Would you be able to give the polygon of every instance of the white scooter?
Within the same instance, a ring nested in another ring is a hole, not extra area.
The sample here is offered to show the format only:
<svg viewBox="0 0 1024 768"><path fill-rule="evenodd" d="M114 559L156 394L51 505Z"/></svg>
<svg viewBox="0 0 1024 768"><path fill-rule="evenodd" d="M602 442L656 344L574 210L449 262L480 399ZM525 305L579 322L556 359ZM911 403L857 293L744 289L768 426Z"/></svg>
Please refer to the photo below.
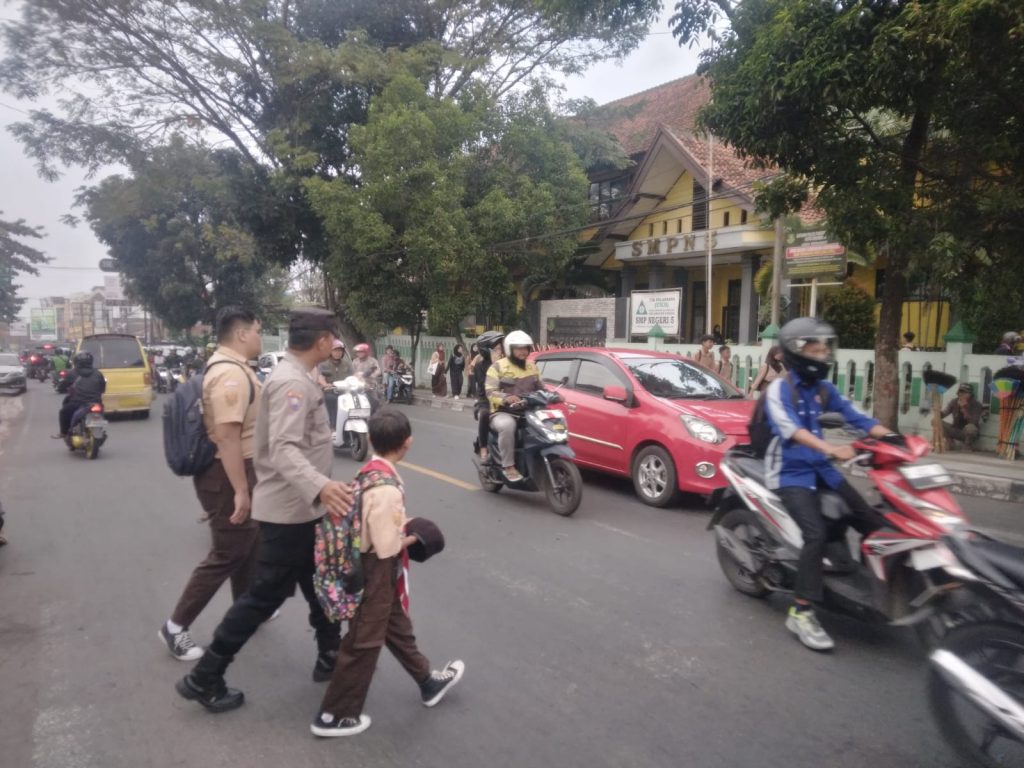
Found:
<svg viewBox="0 0 1024 768"><path fill-rule="evenodd" d="M350 450L353 458L357 461L364 461L369 452L368 421L371 415L371 403L365 392L365 385L362 379L356 376L350 376L343 380L333 382L333 386L338 395L336 424L333 444L335 452L339 453L346 449Z"/></svg>

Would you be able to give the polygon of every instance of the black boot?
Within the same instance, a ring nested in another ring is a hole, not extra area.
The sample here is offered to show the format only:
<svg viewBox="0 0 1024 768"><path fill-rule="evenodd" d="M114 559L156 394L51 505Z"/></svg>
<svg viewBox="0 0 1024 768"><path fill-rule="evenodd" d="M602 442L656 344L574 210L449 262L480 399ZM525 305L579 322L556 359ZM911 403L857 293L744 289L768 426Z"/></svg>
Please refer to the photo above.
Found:
<svg viewBox="0 0 1024 768"><path fill-rule="evenodd" d="M222 657L207 649L192 671L176 683L176 690L183 698L196 701L209 711L217 713L229 711L240 707L244 702L244 695L241 691L227 687L224 677L224 673L231 661L232 657Z"/></svg>
<svg viewBox="0 0 1024 768"><path fill-rule="evenodd" d="M319 653L313 670L312 677L314 682L326 682L330 680L333 675L336 666L338 655L338 650L326 650Z"/></svg>

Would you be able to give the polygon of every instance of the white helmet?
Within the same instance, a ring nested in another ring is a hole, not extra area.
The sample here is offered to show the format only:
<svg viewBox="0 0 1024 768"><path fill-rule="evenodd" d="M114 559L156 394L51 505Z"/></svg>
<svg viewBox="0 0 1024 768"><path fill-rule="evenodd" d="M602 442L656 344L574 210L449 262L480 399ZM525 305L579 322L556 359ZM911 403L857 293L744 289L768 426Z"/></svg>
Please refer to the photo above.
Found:
<svg viewBox="0 0 1024 768"><path fill-rule="evenodd" d="M519 347L524 346L533 348L534 343L530 335L525 332L520 330L516 330L508 334L505 338L503 343L503 347L506 357L511 357L511 352L513 347Z"/></svg>

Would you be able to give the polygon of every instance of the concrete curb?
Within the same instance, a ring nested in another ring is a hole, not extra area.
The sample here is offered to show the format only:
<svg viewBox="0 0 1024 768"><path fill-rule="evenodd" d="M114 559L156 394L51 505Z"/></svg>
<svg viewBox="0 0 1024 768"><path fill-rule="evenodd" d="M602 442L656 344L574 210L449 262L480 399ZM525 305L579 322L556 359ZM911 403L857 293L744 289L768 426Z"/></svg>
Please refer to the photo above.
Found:
<svg viewBox="0 0 1024 768"><path fill-rule="evenodd" d="M954 478L956 482L952 489L955 494L982 497L1013 503L1024 503L1024 481L1008 477L959 470L944 462L941 454L932 456L938 463L942 463ZM475 398L437 398L423 391L415 391L413 397L413 405L459 412L472 411ZM838 442L850 442L849 438L844 439L841 435L830 434L829 439Z"/></svg>

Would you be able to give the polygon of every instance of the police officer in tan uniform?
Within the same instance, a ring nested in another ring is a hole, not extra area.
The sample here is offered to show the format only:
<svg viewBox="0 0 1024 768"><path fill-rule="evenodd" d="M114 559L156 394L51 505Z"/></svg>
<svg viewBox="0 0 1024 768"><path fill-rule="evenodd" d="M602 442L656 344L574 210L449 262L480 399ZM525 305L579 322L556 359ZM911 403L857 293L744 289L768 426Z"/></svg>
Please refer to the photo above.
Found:
<svg viewBox="0 0 1024 768"><path fill-rule="evenodd" d="M317 383L317 366L328 358L337 332L334 314L323 310L305 310L292 313L287 354L266 379L257 414L254 463L258 480L252 498L252 517L259 522L260 540L256 574L250 591L236 601L214 632L213 640L191 673L176 683L178 693L216 713L233 709L244 704L243 692L227 687L223 675L236 654L260 626L299 588L310 607L309 622L315 631L318 654L312 677L317 681L329 681L335 665L340 639L340 624L332 624L324 614L313 589L315 528L324 513L345 514L351 507L352 496L350 486L330 479L333 449L322 390Z"/></svg>
<svg viewBox="0 0 1024 768"><path fill-rule="evenodd" d="M249 589L256 561L258 530L256 522L250 518L251 495L257 479L253 464L255 428L261 385L246 361L259 356L262 348L260 322L252 312L235 305L221 309L217 319L218 348L209 360L203 382L203 414L208 436L217 446L216 458L208 469L193 479L196 493L211 528L212 546L205 560L194 570L171 615L159 633L172 656L183 661L194 661L202 655L202 649L195 644L188 629L225 581L230 579L233 600L237 600Z"/></svg>

